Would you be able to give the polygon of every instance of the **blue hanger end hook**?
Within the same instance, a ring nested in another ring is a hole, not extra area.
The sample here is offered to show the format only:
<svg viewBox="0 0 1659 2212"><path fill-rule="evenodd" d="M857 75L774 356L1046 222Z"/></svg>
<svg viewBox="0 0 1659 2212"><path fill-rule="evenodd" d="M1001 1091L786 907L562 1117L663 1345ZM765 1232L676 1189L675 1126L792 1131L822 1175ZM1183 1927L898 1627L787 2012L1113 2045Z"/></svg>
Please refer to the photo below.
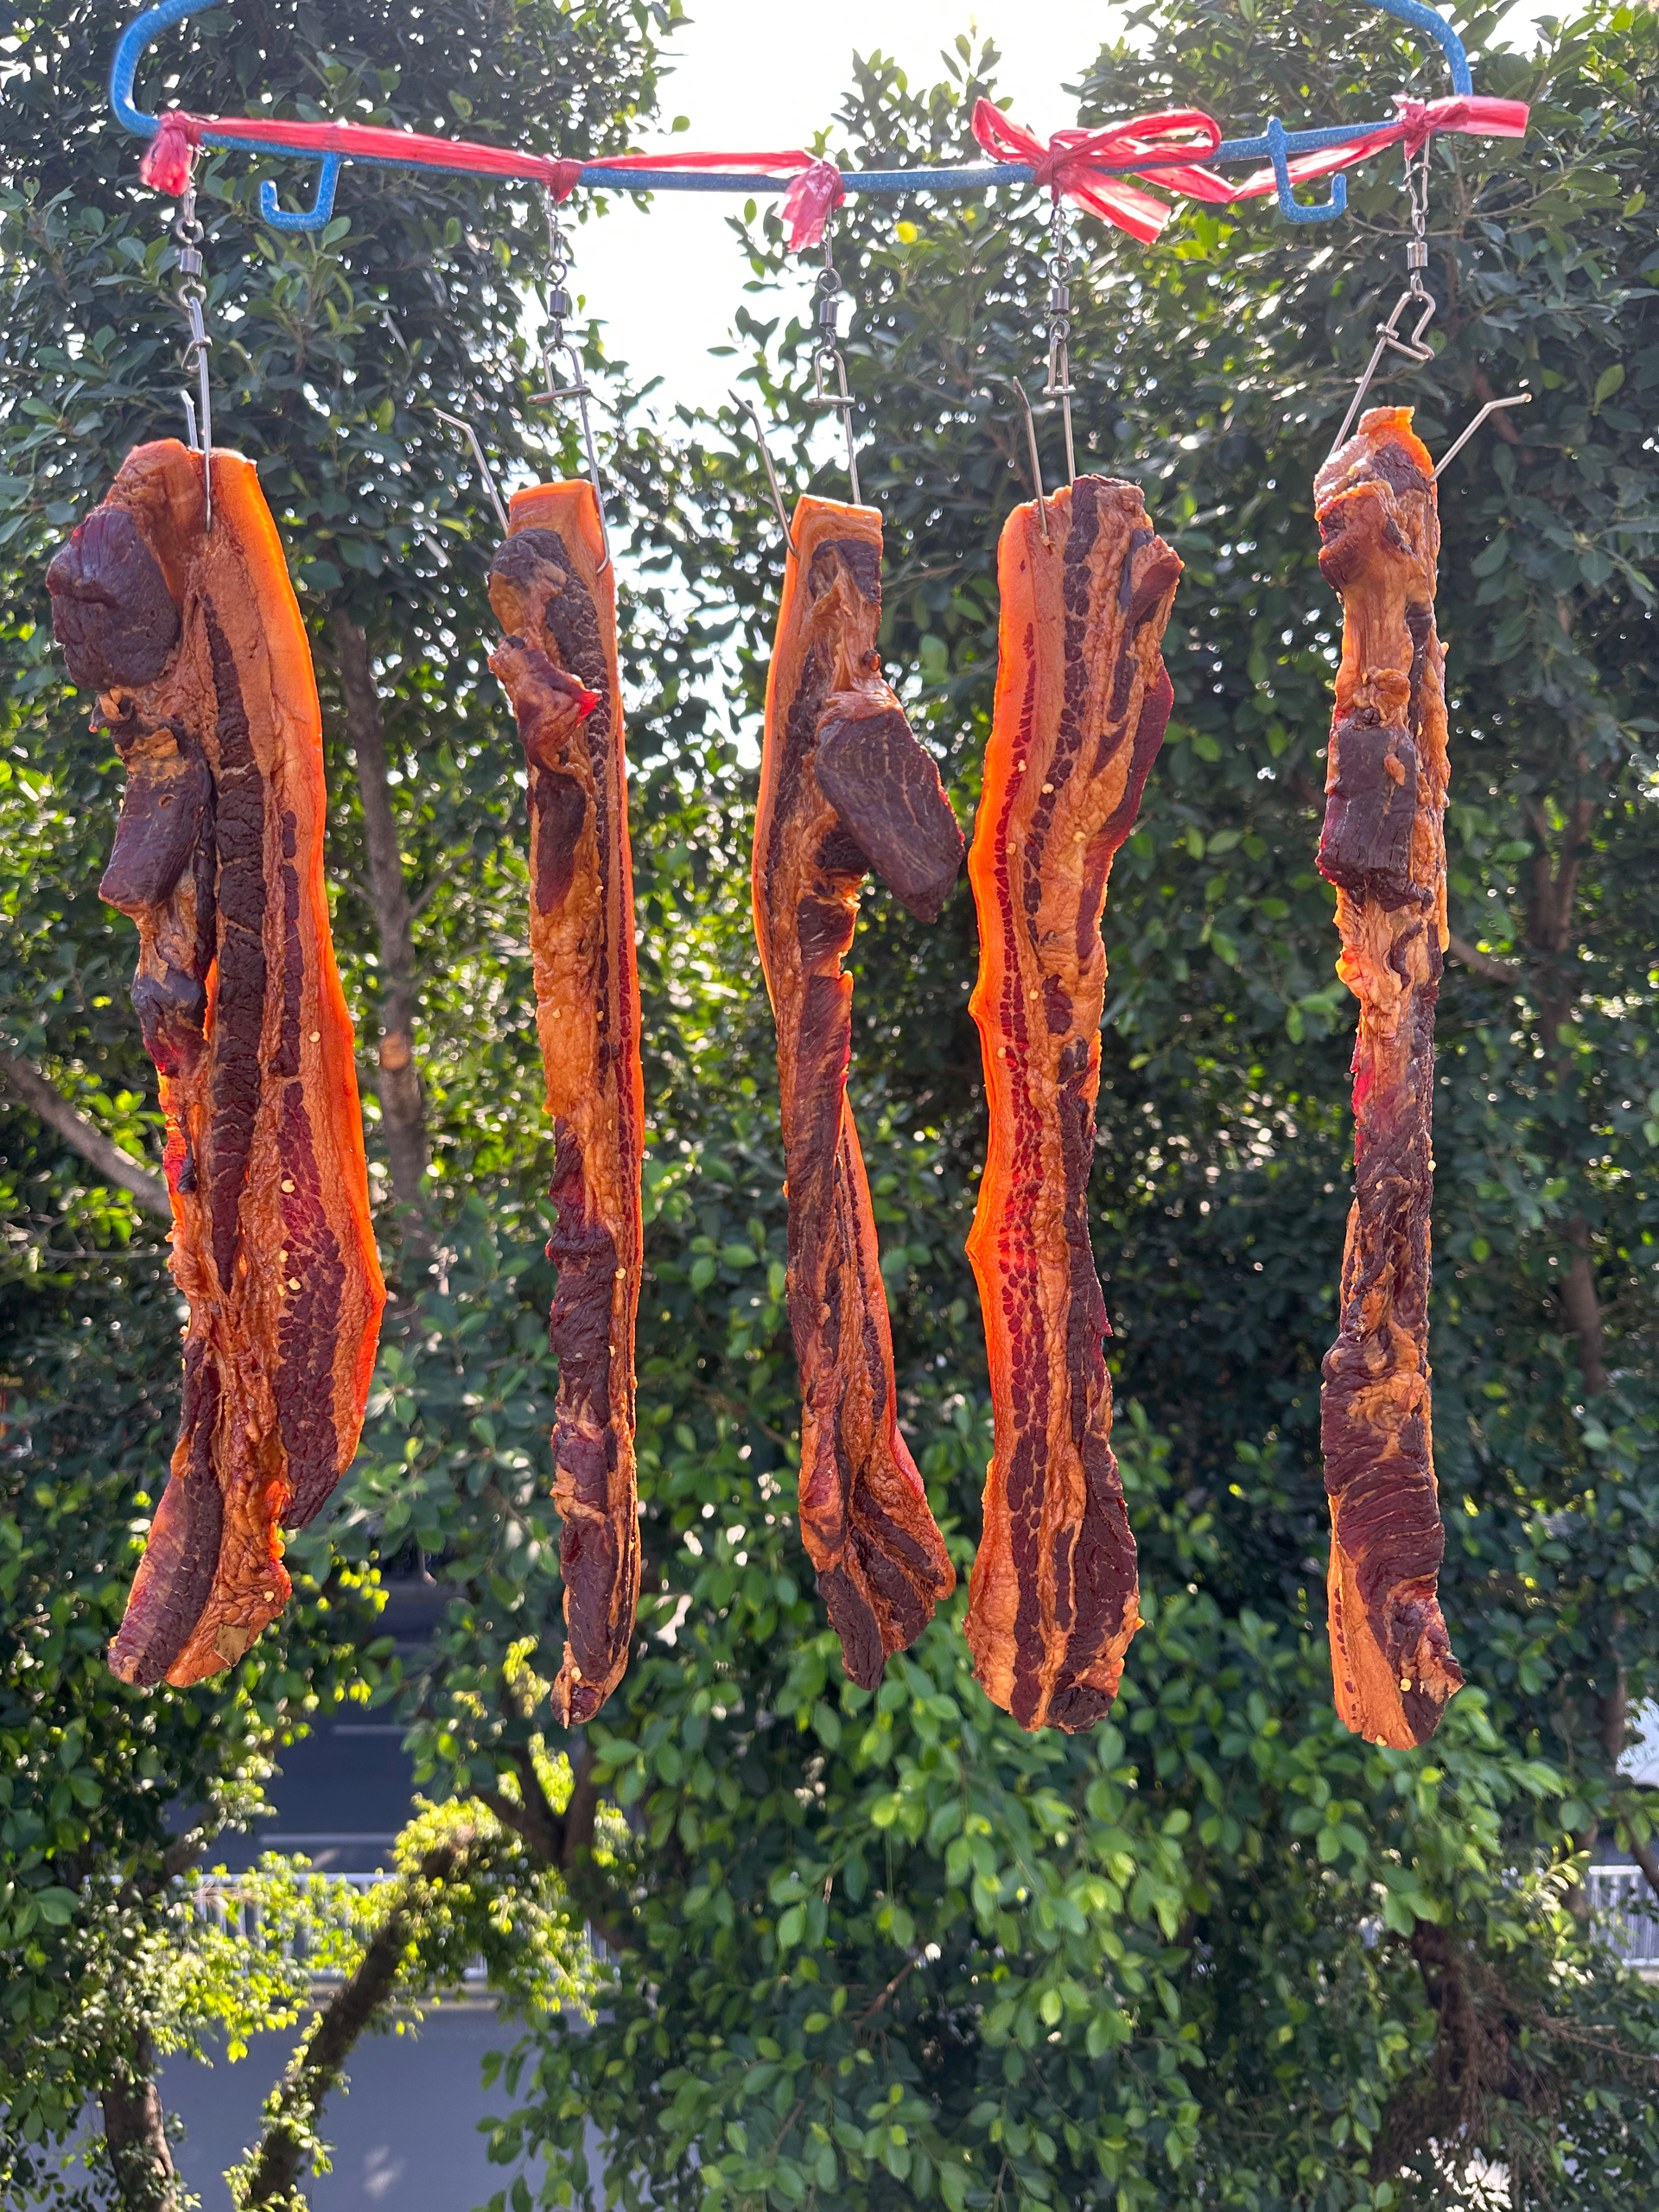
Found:
<svg viewBox="0 0 1659 2212"><path fill-rule="evenodd" d="M305 232L321 231L332 219L337 181L344 157L331 153L321 159L315 202L310 209L289 213L280 209L275 186L269 179L261 182L259 193L259 208L262 219L271 227L283 232Z"/></svg>

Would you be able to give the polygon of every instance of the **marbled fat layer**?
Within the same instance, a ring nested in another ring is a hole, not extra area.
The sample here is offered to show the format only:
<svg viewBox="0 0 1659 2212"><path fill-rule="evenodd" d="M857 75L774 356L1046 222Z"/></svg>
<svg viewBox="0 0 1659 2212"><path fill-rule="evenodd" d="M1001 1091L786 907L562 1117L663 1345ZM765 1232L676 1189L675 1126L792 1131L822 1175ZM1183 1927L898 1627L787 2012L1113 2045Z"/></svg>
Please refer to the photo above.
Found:
<svg viewBox="0 0 1659 2212"><path fill-rule="evenodd" d="M555 1502L562 1517L561 1558L567 1641L552 1697L563 1726L591 1719L622 1677L632 1647L641 1569L635 1471L635 1326L642 1268L643 1090L623 718L617 658L613 573L606 559L592 486L575 481L533 487L513 496L508 534L491 569L491 602L505 634L490 662L513 703L526 764L530 826L530 936L548 1110L554 1122L556 1227L546 1249L558 1272L548 1333L560 1370L553 1441Z"/></svg>
<svg viewBox="0 0 1659 2212"><path fill-rule="evenodd" d="M1383 408L1365 414L1357 435L1325 461L1315 486L1322 573L1343 596L1344 638L1328 757L1327 804L1318 866L1338 889L1338 973L1360 1001L1353 1062L1356 1185L1342 1267L1339 1333L1325 1362L1320 1425L1332 1525L1328 1605L1336 1706L1346 1726L1373 1742L1404 1748L1427 1741L1461 1681L1436 1595L1445 1543L1433 1470L1427 1353L1434 1018L1446 935L1443 820L1449 778L1443 655L1433 620L1440 525L1431 460L1411 429L1411 410Z"/></svg>
<svg viewBox="0 0 1659 2212"><path fill-rule="evenodd" d="M887 1655L911 1643L954 1586L955 1574L898 1424L891 1331L870 1196L846 1087L850 1055L852 982L841 967L855 932L860 885L872 869L918 918L935 919L960 870L963 842L932 760L917 741L880 671L881 521L875 511L806 497L797 507L769 683L753 860L753 922L776 1021L788 1206L788 1305L802 1389L799 1528L851 1679L869 1688L880 1681Z"/></svg>
<svg viewBox="0 0 1659 2212"><path fill-rule="evenodd" d="M982 964L971 1007L981 1033L991 1122L988 1152L968 1252L979 1283L989 1354L995 1436L965 1627L982 1687L1025 1728L1087 1729L1109 1707L1139 1617L1135 1553L1110 1437L1113 1398L1103 1345L1109 1329L1087 1220L1106 967L1100 927L1112 858L1132 829L1173 701L1160 649L1182 563L1152 529L1135 486L1087 475L1046 503L1047 541L1034 505L1014 510L999 546L1000 661L993 725L969 870L979 916Z"/></svg>
<svg viewBox="0 0 1659 2212"><path fill-rule="evenodd" d="M132 1001L159 1077L173 1214L173 1272L188 1303L181 1430L110 1664L137 1686L191 1682L238 1659L289 1594L281 1532L315 1514L354 1455L385 1298L372 1233L351 1027L334 962L321 863L325 808L320 719L308 650L280 547L251 464L233 453L214 453L214 528L205 531L200 455L168 440L137 449L48 571L55 630L75 682L93 689L129 777L103 896L137 923L140 950Z"/></svg>

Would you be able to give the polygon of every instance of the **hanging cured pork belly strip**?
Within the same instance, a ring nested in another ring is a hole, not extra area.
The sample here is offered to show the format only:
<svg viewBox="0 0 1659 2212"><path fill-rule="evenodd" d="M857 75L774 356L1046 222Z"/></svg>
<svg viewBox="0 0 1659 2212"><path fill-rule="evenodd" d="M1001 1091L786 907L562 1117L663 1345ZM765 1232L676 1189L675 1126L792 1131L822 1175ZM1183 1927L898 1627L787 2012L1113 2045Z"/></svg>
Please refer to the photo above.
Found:
<svg viewBox="0 0 1659 2212"><path fill-rule="evenodd" d="M505 634L489 663L512 700L526 760L530 817L531 938L538 1029L556 1147L551 1192L559 1216L546 1251L559 1270L549 1332L560 1371L554 1433L554 1499L563 1522L561 1547L567 1642L552 1698L565 1726L592 1719L626 1670L641 1576L635 1472L635 1327L642 1267L643 1085L623 710L618 670L614 590L593 486L575 480L522 489L511 499L509 532L490 569L491 602Z"/></svg>
<svg viewBox="0 0 1659 2212"><path fill-rule="evenodd" d="M969 869L979 918L982 966L970 1007L980 1027L990 1116L989 1148L967 1249L979 1285L989 1352L995 1438L965 1629L984 1690L1026 1728L1086 1729L1109 1709L1139 1617L1135 1552L1110 1438L1113 1395L1102 1345L1109 1326L1088 1231L1087 1189L1093 1154L1106 963L1100 928L1112 858L1134 826L1147 777L1162 741L1173 696L1160 651L1182 563L1150 526L1140 490L1129 483L1085 476L1047 502L1048 543L1035 504L1015 508L999 542L1000 658L993 723Z"/></svg>
<svg viewBox="0 0 1659 2212"><path fill-rule="evenodd" d="M1356 1185L1342 1267L1339 1335L1325 1361L1320 1425L1332 1524L1328 1601L1335 1701L1344 1724L1372 1742L1408 1748L1432 1737L1447 1700L1462 1684L1436 1595L1445 1541L1433 1470L1427 1348L1434 1019L1447 931L1443 821L1449 779L1443 658L1433 613L1440 533L1432 461L1412 430L1410 409L1371 410L1355 436L1325 463L1315 482L1322 574L1342 594L1344 632L1328 756L1326 810L1317 864L1338 891L1338 974L1360 1001L1353 1062Z"/></svg>
<svg viewBox="0 0 1659 2212"><path fill-rule="evenodd" d="M889 1654L912 1643L956 1580L918 1472L898 1429L891 1330L868 1180L845 1084L850 1056L852 981L840 966L854 937L860 885L869 869L921 920L935 920L959 871L964 842L933 764L879 672L882 526L878 511L805 496L796 508L768 691L753 860L753 914L761 960L776 1019L788 1202L788 1301L802 1392L800 1529L852 1681L874 1688Z"/></svg>
<svg viewBox="0 0 1659 2212"><path fill-rule="evenodd" d="M181 1432L110 1664L128 1682L188 1684L238 1660L289 1597L281 1532L314 1517L353 1459L361 1427L385 1294L373 1240L350 1021L334 960L323 873L325 793L318 702L308 647L276 533L251 463L230 451L213 454L213 525L205 531L200 455L168 440L137 448L48 570L55 632L76 685L95 692L129 776L103 897L137 921L141 950L132 999L160 1078L175 1279L188 1304Z"/></svg>

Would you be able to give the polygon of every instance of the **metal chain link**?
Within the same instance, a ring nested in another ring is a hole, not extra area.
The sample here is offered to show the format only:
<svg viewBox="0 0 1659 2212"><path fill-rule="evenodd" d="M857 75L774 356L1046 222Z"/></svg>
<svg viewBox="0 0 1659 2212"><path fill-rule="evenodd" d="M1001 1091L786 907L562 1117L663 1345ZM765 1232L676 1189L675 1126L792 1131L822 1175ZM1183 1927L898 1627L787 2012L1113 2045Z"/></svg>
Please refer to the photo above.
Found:
<svg viewBox="0 0 1659 2212"><path fill-rule="evenodd" d="M1428 175L1428 144L1427 141L1414 154L1408 145L1404 156L1404 182L1409 202L1410 232L1406 251L1408 284L1386 322L1377 324L1376 345L1332 448L1332 453L1344 443L1366 394L1379 371L1385 353L1392 351L1418 366L1433 359L1433 350L1423 335L1437 311L1437 303L1425 285L1423 273L1429 259L1427 236ZM1408 308L1417 311L1417 320L1408 335L1400 334L1399 324Z"/></svg>
<svg viewBox="0 0 1659 2212"><path fill-rule="evenodd" d="M1048 351L1047 372L1043 396L1061 402L1065 447L1068 485L1075 483L1076 469L1071 404L1076 390L1071 370L1072 240L1068 214L1062 200L1055 198L1050 222L1049 289L1046 327Z"/></svg>
<svg viewBox="0 0 1659 2212"><path fill-rule="evenodd" d="M834 261L831 238L827 224L823 242L823 264L815 281L817 334L812 358L814 387L807 404L832 410L839 415L844 436L847 467L853 505L862 505L852 418L857 402L849 391L845 361L839 346L839 315L842 283ZM835 388L826 389L826 378L834 371Z"/></svg>
<svg viewBox="0 0 1659 2212"><path fill-rule="evenodd" d="M556 202L550 190L545 196L548 247L546 276L543 290L544 320L539 360L544 389L531 394L537 404L576 403L584 447L597 505L603 553L601 571L611 559L605 499L588 405L594 393L588 384L577 346L565 327L574 308L568 282L571 261L569 241L560 218ZM569 383L558 384L561 354L568 365Z"/></svg>
<svg viewBox="0 0 1659 2212"><path fill-rule="evenodd" d="M186 414L191 448L203 454L205 530L211 533L213 524L212 453L213 430L208 357L213 341L206 331L204 313L207 295L203 277L205 228L196 214L195 154L192 151L189 172L171 232L177 248L176 264L181 280L175 295L189 333L180 362L187 377L194 371L198 378L198 397L194 399L188 389L180 394Z"/></svg>

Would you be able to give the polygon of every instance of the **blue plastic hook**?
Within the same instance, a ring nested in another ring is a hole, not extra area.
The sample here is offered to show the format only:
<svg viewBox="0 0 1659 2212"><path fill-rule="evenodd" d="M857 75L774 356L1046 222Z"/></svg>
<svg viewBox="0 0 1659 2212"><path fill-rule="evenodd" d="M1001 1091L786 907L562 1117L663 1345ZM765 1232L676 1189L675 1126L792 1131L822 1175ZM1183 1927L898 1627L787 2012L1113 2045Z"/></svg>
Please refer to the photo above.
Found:
<svg viewBox="0 0 1659 2212"><path fill-rule="evenodd" d="M1286 143L1287 136L1282 123L1274 118L1267 124L1265 135L1277 187L1281 214L1290 222L1306 224L1338 219L1346 213L1347 181L1339 172L1332 176L1330 199L1325 203L1303 204L1294 199Z"/></svg>
<svg viewBox="0 0 1659 2212"><path fill-rule="evenodd" d="M152 137L160 128L160 119L136 107L133 98L137 68L145 50L164 29L216 3L219 0L158 0L158 4L143 12L120 35L111 63L108 92L112 112L125 129L137 137ZM258 202L262 219L273 229L290 233L321 231L331 219L342 156L332 154L321 157L315 200L311 208L289 214L280 208L274 183L267 180L261 182ZM262 147L257 141L232 141L251 151L287 152L278 145Z"/></svg>
<svg viewBox="0 0 1659 2212"><path fill-rule="evenodd" d="M315 232L322 228L331 220L338 178L344 157L334 153L321 157L315 200L311 209L291 213L280 210L275 186L270 180L262 181L259 192L259 207L262 219L275 230L290 232Z"/></svg>

